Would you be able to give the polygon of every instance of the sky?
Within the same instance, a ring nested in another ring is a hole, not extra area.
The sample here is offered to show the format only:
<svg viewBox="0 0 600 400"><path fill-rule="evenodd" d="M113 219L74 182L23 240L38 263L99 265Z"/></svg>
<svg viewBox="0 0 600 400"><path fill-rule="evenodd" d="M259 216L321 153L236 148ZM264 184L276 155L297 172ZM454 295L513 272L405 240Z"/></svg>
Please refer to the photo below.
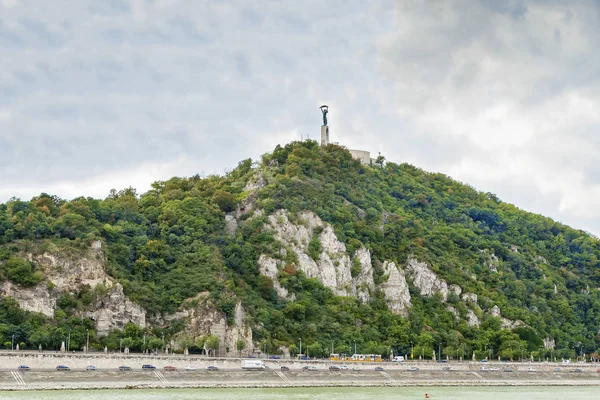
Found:
<svg viewBox="0 0 600 400"><path fill-rule="evenodd" d="M428 171L441 172L510 203L595 234L600 232L600 1L452 1L332 0L328 1L112 0L0 0L0 203L14 196L25 200L44 192L68 199L83 196L105 198L111 189L133 187L143 194L152 182L176 176L223 174L245 158L257 159L278 145L306 137L318 139L322 118L318 106L328 103L331 140L351 148L368 150L396 163L408 162Z"/></svg>

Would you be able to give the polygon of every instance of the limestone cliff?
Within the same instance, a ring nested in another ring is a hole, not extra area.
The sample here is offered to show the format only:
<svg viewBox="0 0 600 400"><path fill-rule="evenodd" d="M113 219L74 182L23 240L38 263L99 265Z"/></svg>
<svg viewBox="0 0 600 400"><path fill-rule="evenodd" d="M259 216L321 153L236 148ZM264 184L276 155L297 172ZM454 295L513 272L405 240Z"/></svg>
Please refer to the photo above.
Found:
<svg viewBox="0 0 600 400"><path fill-rule="evenodd" d="M426 263L421 262L414 258L409 258L407 262L406 271L408 275L412 280L414 286L419 289L421 295L429 297L439 293L442 295L442 300L446 302L449 291L448 284L443 280L438 278L436 274L430 269Z"/></svg>
<svg viewBox="0 0 600 400"><path fill-rule="evenodd" d="M296 254L298 262L297 268L301 270L310 278L316 278L337 295L344 296L355 296L364 302L368 302L375 288L370 253L366 248L362 247L355 251L352 258L347 254L345 244L337 238L330 224L325 223L314 213L306 211L298 215L298 223L292 223L286 210L280 210L268 217L268 225L266 229L272 230L276 239L282 244L283 248ZM309 244L314 234L318 235L321 250L317 259L311 258L309 254ZM275 275L271 263L265 265L266 260L264 257L261 266L261 273L271 277ZM355 261L360 266L358 273L353 278L352 271ZM284 294L280 289L279 293Z"/></svg>
<svg viewBox="0 0 600 400"><path fill-rule="evenodd" d="M240 301L236 305L234 315L234 324L229 325L227 322L227 316L222 312L218 311L209 298L209 293L200 293L191 301L192 307L188 308L183 308L180 312L167 316L163 319L157 319L156 323L163 324L170 320L182 318L185 322L186 328L182 334L190 336L194 341L203 336L212 335L219 337L220 347L219 354L224 355L228 353L237 353L237 345L238 341L243 341L245 345L244 351L241 354L251 354L254 350L252 331L247 325L245 319L245 312Z"/></svg>
<svg viewBox="0 0 600 400"><path fill-rule="evenodd" d="M62 293L76 294L84 288L93 289L100 287L99 294L95 301L84 310L80 312L81 316L89 317L95 320L97 330L99 335L104 335L111 329L120 328L129 321L143 327L146 323L146 314L144 309L131 301L124 295L122 286L106 274L104 267L105 259L101 241L94 241L89 249L79 252L61 252L54 248L38 253L29 252L20 255L35 263L45 276L45 280L32 288L26 288L15 285L7 281L0 286L0 290L4 296L9 296L15 299L22 308L29 311L39 312L52 318L57 308L56 301Z"/></svg>
<svg viewBox="0 0 600 400"><path fill-rule="evenodd" d="M385 261L383 265L384 274L388 276L387 282L381 283L379 287L384 294L388 306L391 311L396 314L399 314L405 317L408 316L408 311L412 305L408 285L406 281L404 271L396 266L394 262Z"/></svg>

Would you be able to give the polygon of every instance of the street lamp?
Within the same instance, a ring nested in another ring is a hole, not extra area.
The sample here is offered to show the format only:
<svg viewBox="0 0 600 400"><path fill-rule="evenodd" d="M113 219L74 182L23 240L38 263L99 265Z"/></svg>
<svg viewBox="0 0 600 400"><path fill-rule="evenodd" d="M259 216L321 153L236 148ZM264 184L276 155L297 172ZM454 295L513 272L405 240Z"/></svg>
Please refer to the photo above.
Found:
<svg viewBox="0 0 600 400"><path fill-rule="evenodd" d="M302 340L303 339L299 338L300 344L299 354L302 355Z"/></svg>
<svg viewBox="0 0 600 400"><path fill-rule="evenodd" d="M414 351L413 342L411 342L411 359L415 356L413 355Z"/></svg>
<svg viewBox="0 0 600 400"><path fill-rule="evenodd" d="M14 339L15 335L13 333L12 338L12 345L11 350L14 350Z"/></svg>
<svg viewBox="0 0 600 400"><path fill-rule="evenodd" d="M144 332L143 339L143 352L145 355L146 351L146 335Z"/></svg>
<svg viewBox="0 0 600 400"><path fill-rule="evenodd" d="M119 351L121 354L122 350L122 340L123 340L121 336L120 341L120 351Z"/></svg>
<svg viewBox="0 0 600 400"><path fill-rule="evenodd" d="M69 332L67 340L67 352L71 351L70 350L70 343L71 329L69 329Z"/></svg>
<svg viewBox="0 0 600 400"><path fill-rule="evenodd" d="M356 355L357 353L356 340L354 340L354 354Z"/></svg>
<svg viewBox="0 0 600 400"><path fill-rule="evenodd" d="M86 348L86 353L90 352L89 351L89 329L87 329L87 333Z"/></svg>

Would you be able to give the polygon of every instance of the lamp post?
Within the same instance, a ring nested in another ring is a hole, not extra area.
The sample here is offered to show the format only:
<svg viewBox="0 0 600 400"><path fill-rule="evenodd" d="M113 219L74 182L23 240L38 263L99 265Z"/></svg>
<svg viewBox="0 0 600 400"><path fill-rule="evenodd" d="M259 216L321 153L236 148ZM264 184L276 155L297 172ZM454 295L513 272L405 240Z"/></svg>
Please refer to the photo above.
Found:
<svg viewBox="0 0 600 400"><path fill-rule="evenodd" d="M162 353L163 352L164 355L165 346L164 337L164 331L162 334L163 349Z"/></svg>
<svg viewBox="0 0 600 400"><path fill-rule="evenodd" d="M303 339L299 338L300 344L300 348L299 353L301 356L302 352L302 340Z"/></svg>
<svg viewBox="0 0 600 400"><path fill-rule="evenodd" d="M354 340L354 353L356 356L357 352L357 349L356 340Z"/></svg>
<svg viewBox="0 0 600 400"><path fill-rule="evenodd" d="M144 332L143 339L143 352L145 355L146 351L146 335Z"/></svg>
<svg viewBox="0 0 600 400"><path fill-rule="evenodd" d="M414 350L413 343L414 342L411 342L411 360L413 357Z"/></svg>
<svg viewBox="0 0 600 400"><path fill-rule="evenodd" d="M71 351L70 350L70 341L71 333L71 329L69 329L69 332L67 342L67 352Z"/></svg>
<svg viewBox="0 0 600 400"><path fill-rule="evenodd" d="M15 335L13 333L12 338L12 345L11 350L14 350L14 339Z"/></svg>
<svg viewBox="0 0 600 400"><path fill-rule="evenodd" d="M122 351L122 340L123 340L121 336L120 341L120 346L119 353L123 352Z"/></svg>
<svg viewBox="0 0 600 400"><path fill-rule="evenodd" d="M89 351L89 329L87 329L87 333L86 346L86 353L90 352Z"/></svg>

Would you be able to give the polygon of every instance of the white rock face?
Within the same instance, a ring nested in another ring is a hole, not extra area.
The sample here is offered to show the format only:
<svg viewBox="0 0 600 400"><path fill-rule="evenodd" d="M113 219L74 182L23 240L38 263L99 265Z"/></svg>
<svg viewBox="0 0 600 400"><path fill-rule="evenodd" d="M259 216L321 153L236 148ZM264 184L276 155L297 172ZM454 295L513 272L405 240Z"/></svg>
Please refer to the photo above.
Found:
<svg viewBox="0 0 600 400"><path fill-rule="evenodd" d="M24 288L5 282L0 288L0 292L15 299L24 310L42 313L52 318L56 309L56 301L61 293L77 294L85 285L91 290L102 284L106 289L106 294L98 299L83 312L82 316L94 318L99 336L105 334L111 329L120 328L130 321L142 327L146 324L146 315L144 309L131 301L124 295L122 286L107 275L104 269L105 259L101 241L94 241L89 250L76 256L66 256L48 251L41 254L28 254L22 255L27 259L36 263L38 267L45 275L47 279L33 288Z"/></svg>
<svg viewBox="0 0 600 400"><path fill-rule="evenodd" d="M411 298L405 276L404 271L397 267L394 262L385 261L383 265L384 274L388 275L388 281L380 284L380 288L384 294L389 309L394 313L407 317L409 309L412 307Z"/></svg>
<svg viewBox="0 0 600 400"><path fill-rule="evenodd" d="M437 293L441 293L444 302L446 301L449 289L446 282L438 278L436 274L429 269L428 265L413 258L409 258L406 269L407 275L413 279L413 285L419 289L421 295L429 297L434 295Z"/></svg>
<svg viewBox="0 0 600 400"><path fill-rule="evenodd" d="M451 285L449 285L448 289L459 297L460 297L461 293L462 293L462 289L459 285L453 284Z"/></svg>
<svg viewBox="0 0 600 400"><path fill-rule="evenodd" d="M263 275L269 277L273 282L274 289L276 292L279 298L283 299L294 300L295 296L293 294L288 298L289 293L287 289L281 286L278 279L279 270L279 264L282 264L282 262L269 257L265 255L261 255L258 261L259 267L259 272Z"/></svg>
<svg viewBox="0 0 600 400"><path fill-rule="evenodd" d="M280 210L268 217L269 224L267 228L273 230L275 239L281 242L283 246L294 252L298 258L297 268L303 271L307 277L317 279L337 295L344 296L357 296L362 301L368 301L375 288L373 277L371 261L369 251L363 247L357 250L352 258L347 255L345 244L339 241L330 225L325 223L315 214L308 211L301 213L299 217L300 223L296 225L290 221L286 210ZM323 228L319 236L321 251L317 260L313 260L309 255L308 247L314 232L317 227ZM353 258L357 259L360 264L360 271L354 279L350 273L353 266Z"/></svg>
<svg viewBox="0 0 600 400"><path fill-rule="evenodd" d="M526 325L523 323L524 322L519 320L515 321L502 317L500 308L496 305L494 305L494 307L489 311L492 316L500 318L502 322L502 328L505 329L514 329L518 327Z"/></svg>
<svg viewBox="0 0 600 400"><path fill-rule="evenodd" d="M544 348L547 349L554 349L555 347L555 341L553 338L547 337L543 340L544 344Z"/></svg>
<svg viewBox="0 0 600 400"><path fill-rule="evenodd" d="M471 293L464 293L462 296L462 300L466 302L470 302L477 303L478 299L478 298L477 294Z"/></svg>
<svg viewBox="0 0 600 400"><path fill-rule="evenodd" d="M0 284L0 292L3 297L11 297L19 303L19 307L27 311L38 312L43 314L49 317L53 317L56 304L57 296L49 291L44 281L32 288L24 288L14 285L10 281L6 281Z"/></svg>
<svg viewBox="0 0 600 400"><path fill-rule="evenodd" d="M476 314L470 309L468 309L467 312L467 324L471 327L477 327L480 325L480 321Z"/></svg>

